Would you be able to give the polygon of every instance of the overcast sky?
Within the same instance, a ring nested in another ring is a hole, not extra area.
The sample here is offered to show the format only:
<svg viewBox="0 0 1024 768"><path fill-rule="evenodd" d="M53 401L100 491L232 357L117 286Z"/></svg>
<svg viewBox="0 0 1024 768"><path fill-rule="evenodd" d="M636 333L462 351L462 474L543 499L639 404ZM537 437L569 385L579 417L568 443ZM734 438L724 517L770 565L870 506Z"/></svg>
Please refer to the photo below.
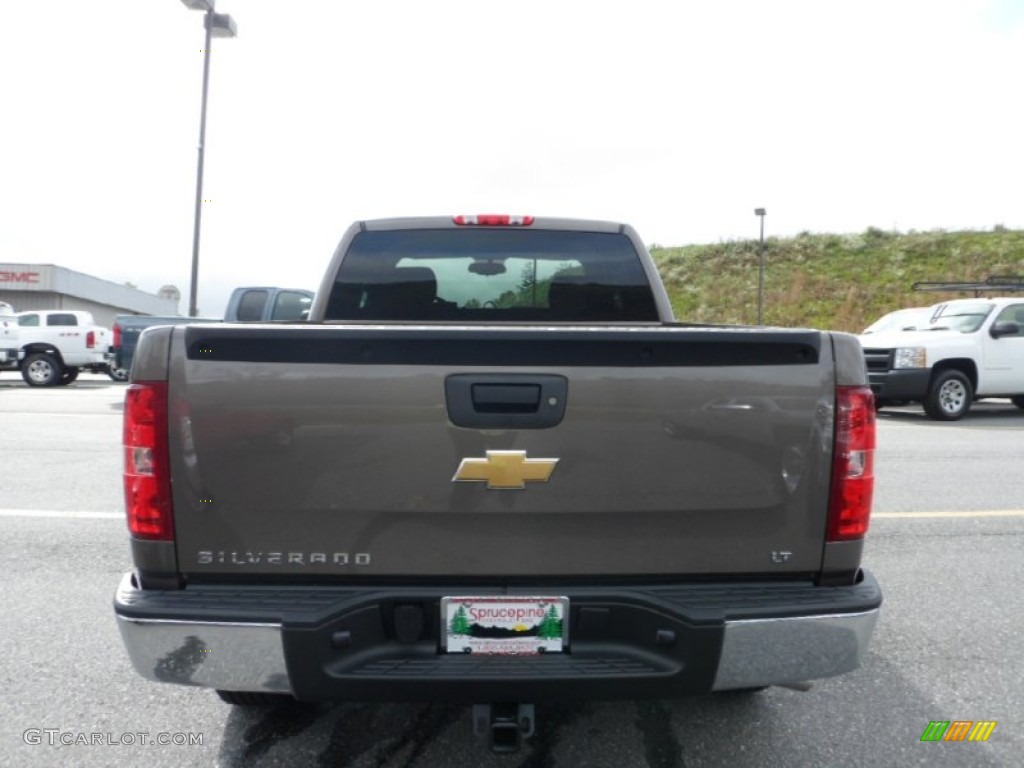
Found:
<svg viewBox="0 0 1024 768"><path fill-rule="evenodd" d="M232 286L257 283L314 288L345 226L356 219L409 215L500 212L610 219L632 222L647 243L678 245L757 237L755 207L766 206L768 235L894 229L1024 227L1024 0L793 0L431 2L218 0L216 9L235 18L239 37L214 42L208 114L199 303L202 314L220 315ZM179 286L187 312L203 48L202 14L172 0L0 0L0 262L52 263L154 292L165 283Z"/></svg>

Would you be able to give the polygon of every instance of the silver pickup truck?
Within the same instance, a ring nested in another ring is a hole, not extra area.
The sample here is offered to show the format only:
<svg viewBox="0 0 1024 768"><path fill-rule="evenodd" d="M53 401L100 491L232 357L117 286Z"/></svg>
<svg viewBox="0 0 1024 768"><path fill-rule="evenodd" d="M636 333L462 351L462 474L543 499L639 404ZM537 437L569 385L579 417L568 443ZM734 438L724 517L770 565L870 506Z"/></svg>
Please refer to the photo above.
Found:
<svg viewBox="0 0 1024 768"><path fill-rule="evenodd" d="M439 700L474 704L474 723L497 748L514 746L533 729L533 704L562 699L635 699L789 684L853 671L864 657L882 602L879 584L860 566L873 489L874 409L860 344L854 336L812 330L692 325L676 322L654 265L633 228L617 223L501 216L359 221L344 234L306 322L283 325L203 324L145 330L139 343L125 407L125 485L134 569L122 579L113 604L125 645L137 672L151 680L214 688L230 704L262 704L278 699L366 701Z"/></svg>

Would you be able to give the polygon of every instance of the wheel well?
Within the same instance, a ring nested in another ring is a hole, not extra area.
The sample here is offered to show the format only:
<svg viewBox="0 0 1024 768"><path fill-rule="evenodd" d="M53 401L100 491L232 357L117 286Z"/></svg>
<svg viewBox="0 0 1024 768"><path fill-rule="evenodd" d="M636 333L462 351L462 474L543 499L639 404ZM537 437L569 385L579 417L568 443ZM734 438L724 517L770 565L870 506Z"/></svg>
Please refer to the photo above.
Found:
<svg viewBox="0 0 1024 768"><path fill-rule="evenodd" d="M978 377L976 364L973 360L965 358L966 359L949 359L943 360L936 364L932 369L931 382L941 373L949 369L957 370L964 374L969 380L973 391L977 390Z"/></svg>
<svg viewBox="0 0 1024 768"><path fill-rule="evenodd" d="M64 365L62 357L59 350L52 345L36 343L25 345L22 349L22 360L30 354L41 353L49 354L55 357L62 366Z"/></svg>

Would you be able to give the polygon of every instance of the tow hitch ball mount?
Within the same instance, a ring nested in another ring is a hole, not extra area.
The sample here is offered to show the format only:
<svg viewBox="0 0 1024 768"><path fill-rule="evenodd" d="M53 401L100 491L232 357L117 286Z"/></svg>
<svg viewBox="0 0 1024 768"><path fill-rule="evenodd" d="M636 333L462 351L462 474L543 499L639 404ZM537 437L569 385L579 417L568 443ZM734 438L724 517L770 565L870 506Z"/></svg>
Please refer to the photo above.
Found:
<svg viewBox="0 0 1024 768"><path fill-rule="evenodd" d="M523 740L533 735L535 730L535 709L533 704L503 703L473 705L472 714L474 730L477 737L486 738L491 751L499 753L517 752L521 748Z"/></svg>

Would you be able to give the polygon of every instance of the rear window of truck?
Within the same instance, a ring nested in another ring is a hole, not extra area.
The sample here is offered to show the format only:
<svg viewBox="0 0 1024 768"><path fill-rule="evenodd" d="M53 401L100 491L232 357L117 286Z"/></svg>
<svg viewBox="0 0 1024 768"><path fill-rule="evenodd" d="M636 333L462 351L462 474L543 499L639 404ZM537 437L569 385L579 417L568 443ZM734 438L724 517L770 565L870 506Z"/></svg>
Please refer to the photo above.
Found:
<svg viewBox="0 0 1024 768"><path fill-rule="evenodd" d="M46 325L51 326L78 326L78 318L72 314L52 314L47 317Z"/></svg>
<svg viewBox="0 0 1024 768"><path fill-rule="evenodd" d="M239 321L261 321L264 307L268 298L268 292L265 290L252 290L244 292L238 304L236 315Z"/></svg>
<svg viewBox="0 0 1024 768"><path fill-rule="evenodd" d="M659 320L653 295L637 251L626 236L613 233L510 229L429 229L373 231L358 233L344 257L325 312L325 321L402 321L595 322L652 321Z"/></svg>

